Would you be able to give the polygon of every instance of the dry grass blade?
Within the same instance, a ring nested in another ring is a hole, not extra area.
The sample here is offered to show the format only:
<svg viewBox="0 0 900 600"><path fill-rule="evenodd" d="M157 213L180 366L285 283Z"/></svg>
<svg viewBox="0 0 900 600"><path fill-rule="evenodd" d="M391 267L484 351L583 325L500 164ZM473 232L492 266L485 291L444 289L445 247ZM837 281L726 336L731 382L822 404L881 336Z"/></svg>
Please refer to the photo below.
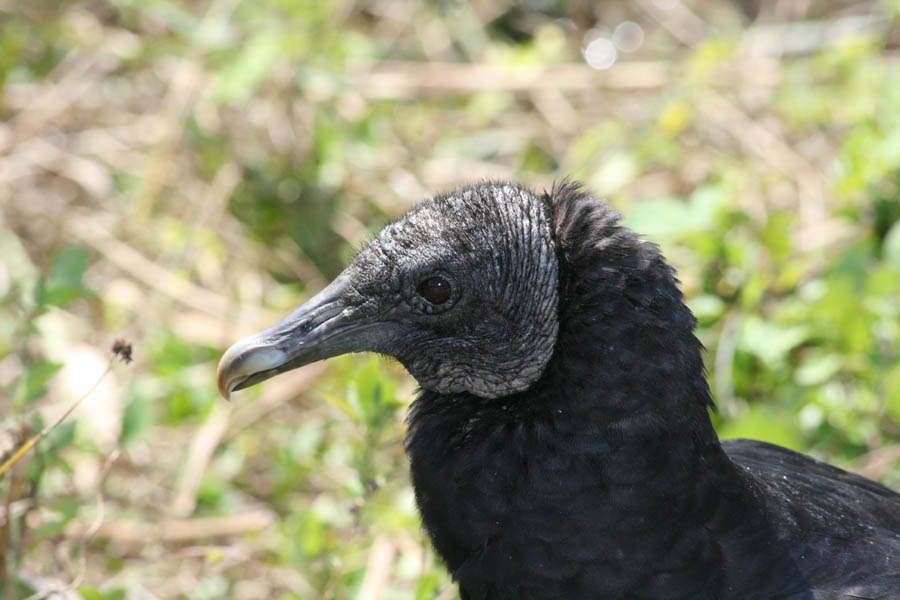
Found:
<svg viewBox="0 0 900 600"><path fill-rule="evenodd" d="M227 537L264 530L272 526L277 521L276 516L267 510L257 509L237 514L219 517L209 517L190 519L172 519L150 524L127 521L110 521L103 523L95 533L95 537L131 544L143 545L151 541L168 542L176 542L215 537ZM88 530L74 530L72 535L83 536L88 534Z"/></svg>
<svg viewBox="0 0 900 600"><path fill-rule="evenodd" d="M193 512L196 505L196 495L206 468L228 427L230 412L230 405L219 404L213 411L192 441L188 449L185 465L178 483L171 507L171 514L176 517L184 517L189 515Z"/></svg>

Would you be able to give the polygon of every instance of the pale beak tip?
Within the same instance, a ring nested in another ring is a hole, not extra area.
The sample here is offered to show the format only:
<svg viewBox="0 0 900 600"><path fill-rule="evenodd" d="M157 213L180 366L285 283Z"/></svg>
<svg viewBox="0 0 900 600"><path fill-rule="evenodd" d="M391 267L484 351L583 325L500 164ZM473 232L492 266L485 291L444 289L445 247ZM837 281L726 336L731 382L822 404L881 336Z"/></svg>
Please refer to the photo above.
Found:
<svg viewBox="0 0 900 600"><path fill-rule="evenodd" d="M226 401L230 401L231 393L237 383L233 377L229 378L228 373L228 364L225 360L227 353L219 363L217 370L217 384L219 393Z"/></svg>
<svg viewBox="0 0 900 600"><path fill-rule="evenodd" d="M231 390L229 386L224 385L222 380L218 378L218 390L220 394L226 401L230 401Z"/></svg>
<svg viewBox="0 0 900 600"><path fill-rule="evenodd" d="M217 383L219 391L223 398L230 400L231 393L243 382L256 373L276 368L282 365L288 358L285 353L273 347L260 342L257 336L251 336L232 345L221 358L217 370Z"/></svg>

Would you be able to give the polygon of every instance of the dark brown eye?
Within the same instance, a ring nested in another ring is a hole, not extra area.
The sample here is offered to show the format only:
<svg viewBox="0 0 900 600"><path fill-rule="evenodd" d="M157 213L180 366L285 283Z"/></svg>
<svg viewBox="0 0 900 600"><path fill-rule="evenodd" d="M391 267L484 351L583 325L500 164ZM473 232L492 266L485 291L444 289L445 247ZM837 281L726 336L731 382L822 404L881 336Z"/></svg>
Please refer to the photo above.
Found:
<svg viewBox="0 0 900 600"><path fill-rule="evenodd" d="M451 285L444 277L438 276L433 276L423 281L418 288L418 292L429 302L436 305L446 302L451 297Z"/></svg>

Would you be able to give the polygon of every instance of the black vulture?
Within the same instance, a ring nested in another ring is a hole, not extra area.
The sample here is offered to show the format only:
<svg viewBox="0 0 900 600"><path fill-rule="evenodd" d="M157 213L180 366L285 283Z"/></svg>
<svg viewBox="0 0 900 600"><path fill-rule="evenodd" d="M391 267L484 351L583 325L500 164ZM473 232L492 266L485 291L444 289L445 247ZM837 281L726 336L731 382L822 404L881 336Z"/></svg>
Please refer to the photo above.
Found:
<svg viewBox="0 0 900 600"><path fill-rule="evenodd" d="M405 446L423 525L466 600L496 599L767 599L900 598L900 495L876 483L780 447L752 440L718 441L707 410L712 406L693 315L683 302L674 272L655 246L619 224L619 214L568 181L541 195L507 182L485 182L432 198L385 228L330 285L277 324L230 347L219 364L219 385L224 396L298 366L344 353L366 351L395 356L417 380L422 390L410 408Z"/></svg>

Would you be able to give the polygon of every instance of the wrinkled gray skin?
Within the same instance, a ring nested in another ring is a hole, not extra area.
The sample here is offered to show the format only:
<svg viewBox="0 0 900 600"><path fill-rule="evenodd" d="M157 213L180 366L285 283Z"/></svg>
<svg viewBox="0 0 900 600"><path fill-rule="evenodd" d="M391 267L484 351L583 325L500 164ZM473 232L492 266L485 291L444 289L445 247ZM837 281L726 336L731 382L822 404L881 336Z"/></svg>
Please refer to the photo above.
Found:
<svg viewBox="0 0 900 600"><path fill-rule="evenodd" d="M503 183L464 189L422 203L401 219L383 229L330 286L274 326L229 348L219 365L219 385L224 395L301 365L348 352L372 351L396 357L426 390L447 393L466 391L481 397L496 398L527 389L541 375L552 354L557 335L558 272L547 202L524 189ZM448 301L434 305L422 296L418 286L434 275L442 277L451 283L452 293ZM504 240L504 245L487 254L483 249L494 240Z"/></svg>

